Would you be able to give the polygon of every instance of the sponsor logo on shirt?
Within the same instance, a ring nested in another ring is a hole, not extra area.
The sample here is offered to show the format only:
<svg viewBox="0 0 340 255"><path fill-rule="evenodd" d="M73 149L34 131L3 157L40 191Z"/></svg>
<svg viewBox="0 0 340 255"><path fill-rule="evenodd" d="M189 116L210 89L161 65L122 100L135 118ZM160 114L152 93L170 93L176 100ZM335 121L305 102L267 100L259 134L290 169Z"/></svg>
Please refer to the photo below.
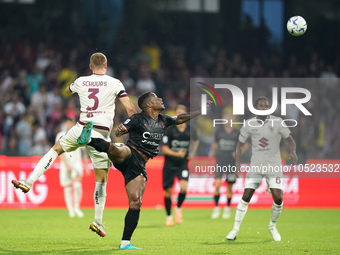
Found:
<svg viewBox="0 0 340 255"><path fill-rule="evenodd" d="M268 142L269 140L263 137L259 140L260 144L258 145L264 148L268 146L270 144Z"/></svg>

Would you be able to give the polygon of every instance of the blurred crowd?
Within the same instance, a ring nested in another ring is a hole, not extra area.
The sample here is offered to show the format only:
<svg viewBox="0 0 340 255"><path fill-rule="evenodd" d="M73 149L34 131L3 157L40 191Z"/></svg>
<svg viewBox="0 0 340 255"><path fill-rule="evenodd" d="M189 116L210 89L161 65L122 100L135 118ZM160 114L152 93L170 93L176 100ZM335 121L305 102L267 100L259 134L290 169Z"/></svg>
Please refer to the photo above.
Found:
<svg viewBox="0 0 340 255"><path fill-rule="evenodd" d="M138 109L136 98L145 91L153 91L163 98L167 114L172 115L177 104L183 104L190 107L190 78L231 77L273 78L277 77L288 78L306 77L313 78L328 78L325 83L311 84L308 88L313 96L308 108L314 114L312 118L303 117L299 112L290 111L291 117L299 120L299 125L291 129L297 144L297 150L302 159L313 158L337 158L340 154L340 100L340 87L337 78L340 72L339 63L328 63L315 51L311 51L308 57L301 58L291 53L286 63L282 63L280 55L276 53L269 54L265 61L260 57L249 58L243 53L235 51L228 51L227 47L213 44L201 50L199 60L191 65L188 60L188 47L170 43L160 46L154 39L133 49L118 48L112 53L108 54L108 74L121 80L132 100ZM93 47L81 41L63 49L58 41L47 39L38 43L28 39L13 43L7 35L3 34L0 38L0 143L1 155L42 155L54 144L55 135L60 129L63 118L79 118L79 100L77 94L67 97L64 93L65 88L79 76L92 74L88 66L90 55L96 51ZM198 127L209 139L203 141L198 154L205 156L212 140L213 129ZM126 111L117 99L116 108L115 125L123 122L127 117ZM265 96L271 99L271 88L261 88ZM287 158L287 149L284 143L282 149L283 155Z"/></svg>

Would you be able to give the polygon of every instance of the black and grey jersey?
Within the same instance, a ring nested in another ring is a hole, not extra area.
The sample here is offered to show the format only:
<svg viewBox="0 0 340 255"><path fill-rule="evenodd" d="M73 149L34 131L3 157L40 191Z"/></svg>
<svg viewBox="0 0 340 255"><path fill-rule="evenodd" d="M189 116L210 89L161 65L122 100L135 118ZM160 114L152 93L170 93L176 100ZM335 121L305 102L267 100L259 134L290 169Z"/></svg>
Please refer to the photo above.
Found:
<svg viewBox="0 0 340 255"><path fill-rule="evenodd" d="M225 159L227 160L232 158L233 160L232 153L234 151L235 151L238 140L239 132L238 130L234 130L230 133L227 133L224 128L220 128L216 130L215 137L215 142L217 142L218 146L216 153L217 160L221 159Z"/></svg>
<svg viewBox="0 0 340 255"><path fill-rule="evenodd" d="M149 157L152 158L158 155L159 151L158 147L161 141L165 131L168 127L174 124L176 117L172 117L168 115L163 114L159 114L158 118L155 120L146 113L142 112L133 115L123 123L126 127L128 129L129 137L127 144L135 147Z"/></svg>
<svg viewBox="0 0 340 255"><path fill-rule="evenodd" d="M190 132L190 126L188 125L187 125L185 130L182 132L178 130L177 126L172 126L170 127L166 130L162 140L162 144L164 145L168 145L171 150L176 151L183 149L188 152L189 152L190 142L192 140L197 140L197 134L195 130L191 130L193 132ZM165 160L167 163L171 163L175 165L180 165L184 164L188 162L187 157L183 158L175 157L167 155L165 155Z"/></svg>

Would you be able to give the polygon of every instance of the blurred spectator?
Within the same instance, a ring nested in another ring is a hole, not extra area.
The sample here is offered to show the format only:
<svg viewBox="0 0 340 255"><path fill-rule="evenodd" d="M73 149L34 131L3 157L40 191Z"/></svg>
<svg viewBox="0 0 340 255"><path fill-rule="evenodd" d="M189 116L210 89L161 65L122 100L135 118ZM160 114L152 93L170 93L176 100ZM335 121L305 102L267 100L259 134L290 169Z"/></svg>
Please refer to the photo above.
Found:
<svg viewBox="0 0 340 255"><path fill-rule="evenodd" d="M128 91L133 88L134 88L135 84L134 80L130 77L130 74L128 69L125 68L121 70L120 78L119 78L120 80L123 84L126 90L127 91Z"/></svg>
<svg viewBox="0 0 340 255"><path fill-rule="evenodd" d="M32 73L28 74L27 78L27 82L28 82L30 88L29 93L29 97L31 97L32 96L34 92L38 91L41 83L43 82L44 78L37 67L34 67Z"/></svg>
<svg viewBox="0 0 340 255"><path fill-rule="evenodd" d="M57 87L56 86L53 90L47 93L47 102L46 117L49 118L54 110L56 105L62 103L62 98L60 94L60 89Z"/></svg>
<svg viewBox="0 0 340 255"><path fill-rule="evenodd" d="M157 42L153 40L151 40L149 45L144 48L145 52L150 56L150 68L152 72L155 72L159 70L160 66L160 60L161 50L157 44Z"/></svg>
<svg viewBox="0 0 340 255"><path fill-rule="evenodd" d="M34 121L33 126L32 124L33 140L33 145L30 151L31 155L44 155L50 149L50 145L48 144L47 137L45 129L40 126L39 121Z"/></svg>
<svg viewBox="0 0 340 255"><path fill-rule="evenodd" d="M68 64L70 65L66 68L62 69L58 77L58 83L60 84L60 88L61 94L64 98L68 98L70 96L65 94L65 90L68 86L74 82L77 77L77 74L75 68L73 64Z"/></svg>
<svg viewBox="0 0 340 255"><path fill-rule="evenodd" d="M155 84L152 78L151 77L151 73L148 71L144 71L140 73L140 76L138 80L137 79L136 87L139 94L141 94L148 91L152 91L156 93L157 93Z"/></svg>
<svg viewBox="0 0 340 255"><path fill-rule="evenodd" d="M17 123L15 128L16 132L16 136L18 137L18 150L21 155L29 155L31 149L32 143L32 130L30 122L30 116L26 114L23 115L22 114L18 123Z"/></svg>
<svg viewBox="0 0 340 255"><path fill-rule="evenodd" d="M31 109L34 111L35 115L38 119L41 126L45 127L46 125L46 116L45 111L47 110L48 100L48 95L46 90L46 86L43 84L41 84L38 91L34 92L31 98Z"/></svg>
<svg viewBox="0 0 340 255"><path fill-rule="evenodd" d="M17 94L13 94L12 99L12 100L5 104L4 107L4 112L6 116L5 120L4 133L7 134L8 134L12 127L15 121L17 121L20 115L24 114L26 110L26 108L23 103L19 100L19 98Z"/></svg>
<svg viewBox="0 0 340 255"><path fill-rule="evenodd" d="M18 156L19 153L18 152L17 140L13 137L11 138L10 139L8 143L8 147L3 151L4 155L9 156Z"/></svg>
<svg viewBox="0 0 340 255"><path fill-rule="evenodd" d="M13 78L10 74L9 70L8 69L4 69L1 76L1 84L2 92L6 92L11 84L13 80Z"/></svg>

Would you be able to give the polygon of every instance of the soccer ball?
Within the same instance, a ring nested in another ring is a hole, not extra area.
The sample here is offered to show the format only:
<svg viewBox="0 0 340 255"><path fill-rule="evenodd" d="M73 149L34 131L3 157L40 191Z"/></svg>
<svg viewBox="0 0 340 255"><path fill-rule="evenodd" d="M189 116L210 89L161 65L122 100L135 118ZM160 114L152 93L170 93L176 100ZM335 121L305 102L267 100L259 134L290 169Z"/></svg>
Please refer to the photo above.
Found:
<svg viewBox="0 0 340 255"><path fill-rule="evenodd" d="M294 36L300 36L304 34L306 32L307 28L307 24L304 18L300 16L294 16L290 18L287 23L287 29L290 34Z"/></svg>

